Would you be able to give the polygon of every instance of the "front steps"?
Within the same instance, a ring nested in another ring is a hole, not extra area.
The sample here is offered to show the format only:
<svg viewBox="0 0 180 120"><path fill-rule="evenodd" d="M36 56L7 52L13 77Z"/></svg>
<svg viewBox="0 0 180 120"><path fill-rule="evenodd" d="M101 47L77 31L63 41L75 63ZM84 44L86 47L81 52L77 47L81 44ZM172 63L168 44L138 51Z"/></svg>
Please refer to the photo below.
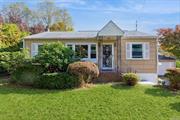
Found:
<svg viewBox="0 0 180 120"><path fill-rule="evenodd" d="M101 71L99 76L97 80L94 82L118 82L122 81L121 77L121 73L120 73L113 71Z"/></svg>

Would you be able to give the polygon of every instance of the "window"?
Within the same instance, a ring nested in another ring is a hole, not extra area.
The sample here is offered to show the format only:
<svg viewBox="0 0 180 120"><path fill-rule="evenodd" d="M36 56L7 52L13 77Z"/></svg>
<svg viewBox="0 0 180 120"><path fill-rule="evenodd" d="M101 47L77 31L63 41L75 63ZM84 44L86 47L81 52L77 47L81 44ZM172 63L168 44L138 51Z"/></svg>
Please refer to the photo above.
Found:
<svg viewBox="0 0 180 120"><path fill-rule="evenodd" d="M126 45L126 59L136 59L134 60L141 59L149 59L150 54L149 50L150 52L149 43L147 42L128 42Z"/></svg>
<svg viewBox="0 0 180 120"><path fill-rule="evenodd" d="M90 56L92 59L96 59L96 44L92 44L91 47L91 54Z"/></svg>
<svg viewBox="0 0 180 120"><path fill-rule="evenodd" d="M75 57L78 58L88 58L88 45L75 45Z"/></svg>
<svg viewBox="0 0 180 120"><path fill-rule="evenodd" d="M70 44L66 46L69 47L72 51L73 49L73 45Z"/></svg>
<svg viewBox="0 0 180 120"><path fill-rule="evenodd" d="M43 44L41 43L32 43L31 46L31 55L32 57L38 54L39 49L41 48Z"/></svg>
<svg viewBox="0 0 180 120"><path fill-rule="evenodd" d="M73 50L75 51L75 58L81 58L81 60L91 61L93 62L97 62L97 51L96 44L90 43L81 43L83 44L79 43L75 44L77 43L68 43L67 46Z"/></svg>
<svg viewBox="0 0 180 120"><path fill-rule="evenodd" d="M143 58L143 45L141 44L132 44L132 58Z"/></svg>

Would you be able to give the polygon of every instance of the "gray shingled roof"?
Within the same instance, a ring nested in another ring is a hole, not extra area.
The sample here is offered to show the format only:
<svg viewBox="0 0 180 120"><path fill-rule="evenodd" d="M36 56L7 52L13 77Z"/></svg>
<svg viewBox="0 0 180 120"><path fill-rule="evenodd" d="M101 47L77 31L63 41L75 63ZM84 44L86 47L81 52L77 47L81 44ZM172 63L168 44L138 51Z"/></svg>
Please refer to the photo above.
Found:
<svg viewBox="0 0 180 120"><path fill-rule="evenodd" d="M152 36L148 34L143 32L137 31L133 30L135 31L132 31L124 30L124 36Z"/></svg>
<svg viewBox="0 0 180 120"><path fill-rule="evenodd" d="M71 32L45 32L37 34L31 35L24 38L27 39L73 39L71 38L75 39L79 39L83 38L81 39L95 38L99 35L102 36L100 35L107 36L117 36L130 37L135 38L133 37L144 38L156 38L156 36L150 35L149 34L138 31L134 31L122 30L112 21L108 22L100 31L87 31Z"/></svg>
<svg viewBox="0 0 180 120"><path fill-rule="evenodd" d="M78 38L76 39L81 38L96 38L98 33L98 31L80 31L78 32L45 32L37 34L31 35L24 38L27 39L65 39ZM137 31L129 31L125 30L124 33L123 37L151 37L155 38L157 36L149 35L149 34Z"/></svg>
<svg viewBox="0 0 180 120"><path fill-rule="evenodd" d="M95 38L97 36L97 32L44 32L42 33L36 34L25 37L25 39L64 39L79 38Z"/></svg>

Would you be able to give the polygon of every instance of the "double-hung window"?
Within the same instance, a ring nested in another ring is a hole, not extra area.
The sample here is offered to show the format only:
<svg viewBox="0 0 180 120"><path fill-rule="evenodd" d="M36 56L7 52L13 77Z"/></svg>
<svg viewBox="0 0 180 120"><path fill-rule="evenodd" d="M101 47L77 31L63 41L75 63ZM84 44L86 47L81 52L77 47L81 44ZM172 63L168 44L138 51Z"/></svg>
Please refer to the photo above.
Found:
<svg viewBox="0 0 180 120"><path fill-rule="evenodd" d="M88 58L88 45L75 45L75 56L76 58L80 58L83 59L84 57L84 59Z"/></svg>
<svg viewBox="0 0 180 120"><path fill-rule="evenodd" d="M44 45L41 43L32 43L31 46L31 56L33 57L38 54L39 49Z"/></svg>
<svg viewBox="0 0 180 120"><path fill-rule="evenodd" d="M90 57L92 59L96 59L96 54L97 56L96 51L96 44L91 44L91 48Z"/></svg>
<svg viewBox="0 0 180 120"><path fill-rule="evenodd" d="M84 43L68 43L66 44L67 46L68 47L75 51L75 58L80 58L82 60L88 61L97 62L97 45L94 43L86 43L88 44Z"/></svg>
<svg viewBox="0 0 180 120"><path fill-rule="evenodd" d="M141 59L149 59L150 54L149 49L150 51L149 44L148 42L139 42L141 43L137 42L128 42L126 45L126 59L136 59L134 60Z"/></svg>
<svg viewBox="0 0 180 120"><path fill-rule="evenodd" d="M132 44L132 58L143 58L143 44Z"/></svg>

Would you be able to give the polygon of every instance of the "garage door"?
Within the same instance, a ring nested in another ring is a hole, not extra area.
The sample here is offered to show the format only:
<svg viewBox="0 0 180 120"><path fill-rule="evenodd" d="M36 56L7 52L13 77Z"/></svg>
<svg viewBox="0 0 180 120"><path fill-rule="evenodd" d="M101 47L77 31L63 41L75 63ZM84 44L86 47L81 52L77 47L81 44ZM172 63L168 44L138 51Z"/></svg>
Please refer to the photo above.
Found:
<svg viewBox="0 0 180 120"><path fill-rule="evenodd" d="M162 75L161 76L165 74L167 69L171 68L175 68L175 62L159 62L158 65L158 75Z"/></svg>

